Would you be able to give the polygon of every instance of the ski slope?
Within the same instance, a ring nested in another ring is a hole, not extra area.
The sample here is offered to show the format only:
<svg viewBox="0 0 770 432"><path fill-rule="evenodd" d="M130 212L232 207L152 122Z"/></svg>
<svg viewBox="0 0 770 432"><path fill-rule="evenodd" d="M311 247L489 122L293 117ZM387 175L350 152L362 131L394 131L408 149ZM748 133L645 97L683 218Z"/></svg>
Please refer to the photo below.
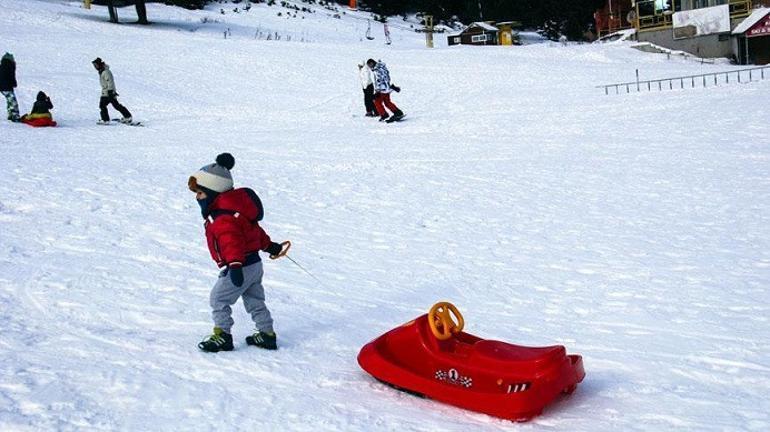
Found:
<svg viewBox="0 0 770 432"><path fill-rule="evenodd" d="M606 97L595 85L632 80L637 68L643 80L731 69L640 52L623 43L603 45L534 44L521 47L448 47L440 35L438 49L425 50L423 35L392 26L393 45L363 38L366 13L346 13L338 19L322 8L302 19L276 16L282 8L256 4L248 13L219 13L220 5L199 12L148 4L152 26L111 25L102 6L85 11L77 1L0 0L0 50L15 53L21 110L28 113L39 89L51 95L59 128L42 130L0 120L0 324L0 431L200 431L223 430L350 431L765 431L770 429L770 187L770 82ZM468 333L525 345L562 344L585 357L586 379L572 396L559 400L531 422L516 424L396 392L366 375L355 362L359 348L376 336L423 313L438 300L451 300L464 313ZM240 303L234 306L236 351L212 355L199 352L196 345L211 329L208 293L218 273L206 250L200 211L186 185L189 175L225 150L235 155L235 185L254 187L266 206L265 228L275 241L292 240L291 255L310 275L286 260L265 262L265 285L281 348L275 353L249 348L242 339L253 329ZM382 59L403 91L392 98L408 115L406 122L385 125L364 117L356 64L370 57ZM147 127L97 126L99 83L90 61L99 55L112 67L121 101ZM291 41L254 38L259 28L294 36Z"/></svg>

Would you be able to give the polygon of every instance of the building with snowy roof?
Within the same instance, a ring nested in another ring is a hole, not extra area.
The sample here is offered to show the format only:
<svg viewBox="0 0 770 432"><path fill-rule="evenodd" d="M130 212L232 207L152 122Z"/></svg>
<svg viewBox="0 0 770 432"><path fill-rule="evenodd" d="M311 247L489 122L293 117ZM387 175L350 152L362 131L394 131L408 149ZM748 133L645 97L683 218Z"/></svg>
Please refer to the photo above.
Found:
<svg viewBox="0 0 770 432"><path fill-rule="evenodd" d="M770 5L770 0L606 0L605 5L594 14L598 35L632 26L636 31L637 40L673 50L684 51L702 58L726 57L735 59L742 63L766 64L770 55L770 47L767 36L770 27L766 20L768 14L763 10Z"/></svg>
<svg viewBox="0 0 770 432"><path fill-rule="evenodd" d="M518 45L519 42L517 29L521 27L520 21L507 21L495 23L494 21L488 21L484 22L476 22L472 23L461 32L448 35L448 45Z"/></svg>
<svg viewBox="0 0 770 432"><path fill-rule="evenodd" d="M732 32L736 56L740 64L754 64L761 65L770 64L770 8L753 9L753 13L737 26Z"/></svg>
<svg viewBox="0 0 770 432"><path fill-rule="evenodd" d="M485 22L474 22L459 33L448 35L448 45L457 45L461 44L466 45L498 45L498 41L499 29L491 23Z"/></svg>

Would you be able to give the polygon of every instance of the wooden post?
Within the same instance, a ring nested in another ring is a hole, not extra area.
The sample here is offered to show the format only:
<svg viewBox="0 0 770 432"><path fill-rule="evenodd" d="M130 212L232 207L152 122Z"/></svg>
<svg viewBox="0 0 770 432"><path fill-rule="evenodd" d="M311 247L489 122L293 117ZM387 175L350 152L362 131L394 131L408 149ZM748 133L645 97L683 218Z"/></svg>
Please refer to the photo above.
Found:
<svg viewBox="0 0 770 432"><path fill-rule="evenodd" d="M349 5L349 9L352 10L357 10L357 0L350 0Z"/></svg>
<svg viewBox="0 0 770 432"><path fill-rule="evenodd" d="M426 15L425 18L426 43L427 48L434 48L433 33L434 33L433 16L431 15Z"/></svg>
<svg viewBox="0 0 770 432"><path fill-rule="evenodd" d="M636 69L636 82L637 92L641 91L640 90L639 75L639 71L640 70Z"/></svg>
<svg viewBox="0 0 770 432"><path fill-rule="evenodd" d="M91 7L91 0L84 0L84 5L85 9L90 9Z"/></svg>

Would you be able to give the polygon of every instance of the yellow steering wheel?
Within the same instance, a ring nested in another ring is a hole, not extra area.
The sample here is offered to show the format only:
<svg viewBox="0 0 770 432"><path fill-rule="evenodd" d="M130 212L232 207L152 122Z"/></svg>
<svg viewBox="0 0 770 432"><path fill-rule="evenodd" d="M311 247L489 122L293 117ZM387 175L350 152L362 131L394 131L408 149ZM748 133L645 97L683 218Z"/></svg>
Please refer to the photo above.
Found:
<svg viewBox="0 0 770 432"><path fill-rule="evenodd" d="M429 312L428 317L430 328L434 336L439 340L446 340L452 337L452 335L461 332L464 326L464 320L462 315L454 305L448 302L439 302L432 306ZM453 320L451 315L454 315L455 319Z"/></svg>

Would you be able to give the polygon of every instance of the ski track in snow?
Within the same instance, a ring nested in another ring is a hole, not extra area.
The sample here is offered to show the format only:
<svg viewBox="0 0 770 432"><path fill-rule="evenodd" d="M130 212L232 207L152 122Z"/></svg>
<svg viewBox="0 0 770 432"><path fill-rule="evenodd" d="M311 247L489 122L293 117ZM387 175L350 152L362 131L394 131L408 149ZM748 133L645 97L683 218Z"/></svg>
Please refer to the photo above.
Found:
<svg viewBox="0 0 770 432"><path fill-rule="evenodd" d="M2 0L0 48L16 54L21 110L28 111L38 89L51 95L59 129L37 129L1 121L0 246L0 374L0 430L351 430L530 430L541 431L770 430L770 294L770 152L767 99L770 81L724 87L606 97L594 85L629 80L637 67L648 79L729 69L728 64L706 65L637 52L624 45L534 45L512 48L422 49L422 36L393 28L393 46L358 42L365 25L349 16L337 21L320 10L301 25L316 43L253 41L253 28L285 29L290 25L264 4L238 16L148 5L155 27L111 26L101 6L88 13L75 2ZM524 345L562 344L584 357L587 377L572 396L562 398L529 423L515 424L397 392L366 375L356 364L357 350L372 338L423 313L437 300L452 300L465 315L467 332ZM276 353L248 349L243 340L252 327L242 306L234 306L236 351L214 355L199 353L195 344L210 330L208 294L217 274L205 248L198 207L185 185L189 175L224 150L235 154L235 185L252 186L266 203L265 227L274 240L292 239L292 256L323 283L319 283L286 260L266 262L265 284L281 347ZM405 123L386 125L362 117L355 64L369 57L384 59L401 91L393 99L409 116ZM146 127L97 126L98 79L89 62L98 55L111 65L122 101Z"/></svg>

